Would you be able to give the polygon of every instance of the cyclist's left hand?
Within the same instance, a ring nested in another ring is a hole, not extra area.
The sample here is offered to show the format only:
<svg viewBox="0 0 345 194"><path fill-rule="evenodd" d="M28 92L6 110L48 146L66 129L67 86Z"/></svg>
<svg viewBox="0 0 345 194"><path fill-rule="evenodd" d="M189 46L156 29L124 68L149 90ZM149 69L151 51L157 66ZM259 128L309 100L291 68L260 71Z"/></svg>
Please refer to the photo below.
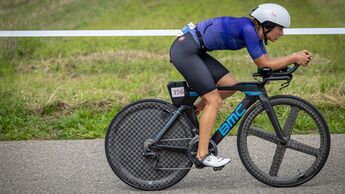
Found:
<svg viewBox="0 0 345 194"><path fill-rule="evenodd" d="M308 60L305 66L308 66L310 62L311 61L313 56L312 57L312 53L307 50L305 50L305 54L308 55Z"/></svg>

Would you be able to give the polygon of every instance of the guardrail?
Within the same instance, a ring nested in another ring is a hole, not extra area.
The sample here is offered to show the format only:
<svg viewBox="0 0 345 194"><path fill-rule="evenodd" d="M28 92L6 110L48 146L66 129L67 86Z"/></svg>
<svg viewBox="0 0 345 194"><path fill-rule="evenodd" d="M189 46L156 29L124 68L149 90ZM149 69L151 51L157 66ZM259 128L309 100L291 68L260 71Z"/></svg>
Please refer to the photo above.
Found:
<svg viewBox="0 0 345 194"><path fill-rule="evenodd" d="M91 37L96 36L100 37L119 36L176 36L179 30L170 30L37 30L33 31L29 30L13 31L0 31L0 38L3 37ZM334 34L332 35L341 34L345 34L345 28L289 28L284 30L284 35L327 35Z"/></svg>

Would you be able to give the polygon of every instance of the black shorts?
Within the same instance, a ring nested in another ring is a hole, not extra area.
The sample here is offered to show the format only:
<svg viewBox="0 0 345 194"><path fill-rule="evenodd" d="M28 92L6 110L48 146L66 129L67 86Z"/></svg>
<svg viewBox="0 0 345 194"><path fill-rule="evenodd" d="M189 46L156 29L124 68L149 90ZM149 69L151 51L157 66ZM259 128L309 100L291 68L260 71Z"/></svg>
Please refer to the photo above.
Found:
<svg viewBox="0 0 345 194"><path fill-rule="evenodd" d="M201 96L212 91L216 89L216 83L229 72L221 63L205 52L198 46L193 37L190 33L189 33L177 38L173 43L170 49L170 55L171 61L177 69L183 76L191 87Z"/></svg>

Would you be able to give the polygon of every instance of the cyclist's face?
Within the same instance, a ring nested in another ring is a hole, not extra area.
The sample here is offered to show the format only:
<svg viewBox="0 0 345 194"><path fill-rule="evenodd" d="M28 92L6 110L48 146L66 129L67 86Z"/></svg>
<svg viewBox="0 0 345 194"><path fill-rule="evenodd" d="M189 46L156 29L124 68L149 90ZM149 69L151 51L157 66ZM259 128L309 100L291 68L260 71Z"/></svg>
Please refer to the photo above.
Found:
<svg viewBox="0 0 345 194"><path fill-rule="evenodd" d="M276 41L279 37L284 35L283 29L284 28L280 26L276 26L268 33L267 34L267 39L271 41L272 42Z"/></svg>

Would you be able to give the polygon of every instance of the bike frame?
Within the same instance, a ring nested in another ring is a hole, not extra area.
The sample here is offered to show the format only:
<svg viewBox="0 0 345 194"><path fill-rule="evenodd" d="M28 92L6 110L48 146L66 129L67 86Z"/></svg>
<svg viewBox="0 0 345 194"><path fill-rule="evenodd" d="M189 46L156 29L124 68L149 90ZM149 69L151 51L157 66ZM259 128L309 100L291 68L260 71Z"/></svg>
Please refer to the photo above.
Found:
<svg viewBox="0 0 345 194"><path fill-rule="evenodd" d="M237 106L233 111L223 123L217 130L211 138L217 145L222 141L224 137L228 135L231 130L238 122L249 108L258 100L261 101L268 116L273 126L278 140L283 144L285 144L287 140L284 136L280 125L266 91L264 86L266 82L241 82L233 86L228 86L216 87L220 90L240 91L244 93L245 97ZM153 143L150 146L150 148L163 149L179 152L188 152L188 147L182 147L162 145L159 144L160 140L169 129L179 118L185 112L186 112L194 127L193 131L196 136L198 129L198 122L193 105L196 99L197 95L195 91L189 91L186 98L189 103L184 105L179 106L177 111L173 115L155 138Z"/></svg>

